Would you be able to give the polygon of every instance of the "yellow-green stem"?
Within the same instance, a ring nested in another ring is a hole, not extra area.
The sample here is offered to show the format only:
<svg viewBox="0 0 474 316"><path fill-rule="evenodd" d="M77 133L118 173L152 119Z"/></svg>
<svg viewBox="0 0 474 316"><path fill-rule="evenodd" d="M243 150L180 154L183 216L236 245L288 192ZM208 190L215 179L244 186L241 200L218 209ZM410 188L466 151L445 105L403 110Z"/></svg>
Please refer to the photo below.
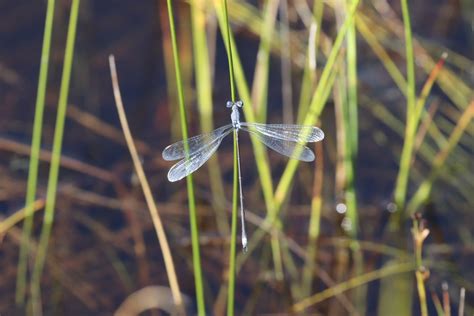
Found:
<svg viewBox="0 0 474 316"><path fill-rule="evenodd" d="M234 145L233 166L233 186L232 209L231 235L228 273L229 279L228 285L227 314L229 316L233 316L235 307L235 293L236 263L237 224L238 199L239 187L239 173L238 168L240 168L239 162L238 143L238 130L234 129L233 134L234 136L233 141ZM232 103L236 101L234 82L234 76L233 53L231 38L230 24L229 24L227 0L224 0L224 16L226 31L226 37L228 50L227 51L229 74L229 79L231 94Z"/></svg>
<svg viewBox="0 0 474 316"><path fill-rule="evenodd" d="M191 235L195 284L197 307L198 315L202 316L206 314L205 307L203 283L199 244L199 234L197 222L197 216L194 189L192 175L188 175L186 179L191 231ZM182 136L185 141L188 137L186 111L185 112L183 86L181 78L181 72L177 44L173 9L171 0L167 0L168 16L169 20L172 46L174 64L176 76L176 85L178 92L178 98ZM189 150L187 142L184 142L186 155L189 156Z"/></svg>
<svg viewBox="0 0 474 316"><path fill-rule="evenodd" d="M73 0L71 7L69 24L68 28L62 77L61 81L56 122L53 143L51 162L48 181L45 209L43 222L37 254L33 270L31 284L31 294L32 310L34 315L41 315L41 293L40 289L41 277L46 259L48 246L53 224L55 212L55 206L61 154L68 98L75 42L80 0Z"/></svg>
<svg viewBox="0 0 474 316"><path fill-rule="evenodd" d="M405 37L406 60L407 74L407 79L406 94L407 98L406 121L405 139L400 160L399 172L397 177L394 194L394 199L399 211L397 212L400 221L403 217L402 213L405 206L406 196L408 184L410 166L413 149L415 135L419 119L415 115L415 104L416 100L415 89L415 72L413 46L411 26L410 18L407 0L401 0L402 13L403 17Z"/></svg>
<svg viewBox="0 0 474 316"><path fill-rule="evenodd" d="M227 315L230 316L234 315L235 303L235 289L236 267L236 255L237 233L237 223L238 201L238 166L238 160L237 155L238 147L237 130L234 130L234 160L233 185L232 208L231 234L230 245L229 265L228 274L228 288L227 295L228 293L227 306Z"/></svg>
<svg viewBox="0 0 474 316"><path fill-rule="evenodd" d="M23 227L16 284L15 300L18 305L22 305L25 300L25 296L27 273L27 266L29 250L29 240L31 235L33 223L33 205L36 196L37 178L38 174L39 156L41 145L41 141L43 117L47 82L49 61L54 15L55 0L48 0L47 4L44 34L42 47L40 67L34 118L30 160L29 163L26 198L25 205L26 207L25 220Z"/></svg>
<svg viewBox="0 0 474 316"><path fill-rule="evenodd" d="M206 0L193 0L191 8L193 46L195 77L198 107L200 118L200 124L202 133L209 133L214 129L214 125L212 111L213 110L211 69L209 57L209 50L207 41L206 24L206 13L203 9L206 4ZM217 226L219 233L224 236L228 235L230 231L227 214L224 210L224 187L222 179L221 172L216 153L209 160L207 164L208 165L210 184L212 196L212 207L215 213Z"/></svg>

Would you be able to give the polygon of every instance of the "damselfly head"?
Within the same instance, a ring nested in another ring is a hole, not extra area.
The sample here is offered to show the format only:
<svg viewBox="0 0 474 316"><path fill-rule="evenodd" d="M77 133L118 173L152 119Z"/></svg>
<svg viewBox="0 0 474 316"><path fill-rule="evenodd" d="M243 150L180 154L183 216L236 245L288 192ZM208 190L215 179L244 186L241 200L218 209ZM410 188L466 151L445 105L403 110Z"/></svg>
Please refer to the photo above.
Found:
<svg viewBox="0 0 474 316"><path fill-rule="evenodd" d="M227 108L231 108L233 106L233 102L231 101L227 101L226 106Z"/></svg>

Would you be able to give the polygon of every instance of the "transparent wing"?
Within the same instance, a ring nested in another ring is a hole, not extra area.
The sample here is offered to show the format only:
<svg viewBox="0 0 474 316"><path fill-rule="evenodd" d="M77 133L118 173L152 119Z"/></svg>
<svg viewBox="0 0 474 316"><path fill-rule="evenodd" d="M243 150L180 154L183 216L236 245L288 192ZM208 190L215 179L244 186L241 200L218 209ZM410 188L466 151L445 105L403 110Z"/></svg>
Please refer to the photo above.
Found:
<svg viewBox="0 0 474 316"><path fill-rule="evenodd" d="M307 147L297 142L283 139L279 138L275 138L266 134L254 132L246 128L241 128L248 132L256 137L263 143L270 148L279 153L288 157L297 159L302 161L309 162L313 161L315 158L314 153Z"/></svg>
<svg viewBox="0 0 474 316"><path fill-rule="evenodd" d="M250 123L242 122L240 126L248 127L252 130L264 135L282 140L291 141L300 143L313 142L321 141L324 137L324 132L320 129L316 127L311 126L307 126L287 124L272 124Z"/></svg>
<svg viewBox="0 0 474 316"><path fill-rule="evenodd" d="M187 159L183 159L170 168L168 175L168 181L173 182L180 180L195 171L203 165L213 154L217 149L221 143L224 137L228 135L233 129L229 129L219 136L214 138L212 142L207 142L205 146L200 148L200 150L196 151Z"/></svg>
<svg viewBox="0 0 474 316"><path fill-rule="evenodd" d="M204 147L206 147L214 143L217 139L221 138L224 134L227 135L227 133L232 127L231 123L222 127L218 128L211 133L198 135L187 139L187 140L177 142L170 145L165 148L162 153L164 160L171 161L181 159L186 157L185 153L184 144L187 143L189 148L189 156L191 156L199 151Z"/></svg>

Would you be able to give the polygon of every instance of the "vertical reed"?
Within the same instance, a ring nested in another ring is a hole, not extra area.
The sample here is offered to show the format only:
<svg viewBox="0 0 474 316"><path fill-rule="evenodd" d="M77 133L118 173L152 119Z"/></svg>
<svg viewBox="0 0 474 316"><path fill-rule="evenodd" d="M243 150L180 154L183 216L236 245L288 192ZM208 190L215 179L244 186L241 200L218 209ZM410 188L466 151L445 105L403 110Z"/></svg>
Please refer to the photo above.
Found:
<svg viewBox="0 0 474 316"><path fill-rule="evenodd" d="M26 206L25 221L23 225L22 239L21 243L16 284L15 300L18 305L22 305L25 300L25 296L27 273L27 267L29 251L29 242L31 235L33 223L33 202L35 201L37 184L39 156L41 145L42 126L48 74L49 61L54 15L55 0L48 0L47 5L41 57L34 118L30 160L29 162L27 188L25 206Z"/></svg>
<svg viewBox="0 0 474 316"><path fill-rule="evenodd" d="M47 254L48 246L54 219L57 188L64 130L70 83L72 65L73 59L80 0L73 0L71 6L69 23L66 44L62 77L61 81L56 122L53 143L51 162L47 189L45 209L43 223L41 231L37 254L34 265L31 281L31 296L32 310L34 315L42 315L40 283L43 270Z"/></svg>
<svg viewBox="0 0 474 316"><path fill-rule="evenodd" d="M190 218L191 234L193 258L193 263L195 282L196 297L198 313L201 316L206 314L204 298L203 279L202 275L199 242L199 234L197 222L197 216L193 181L192 179L192 175L188 175L186 178L188 197L189 214ZM184 104L183 83L182 85L180 65L177 44L173 8L171 0L167 0L168 16L170 28L174 66L175 68L176 83L180 116L181 129L183 140L188 139L186 111ZM189 150L187 142L184 141L186 156L189 156Z"/></svg>

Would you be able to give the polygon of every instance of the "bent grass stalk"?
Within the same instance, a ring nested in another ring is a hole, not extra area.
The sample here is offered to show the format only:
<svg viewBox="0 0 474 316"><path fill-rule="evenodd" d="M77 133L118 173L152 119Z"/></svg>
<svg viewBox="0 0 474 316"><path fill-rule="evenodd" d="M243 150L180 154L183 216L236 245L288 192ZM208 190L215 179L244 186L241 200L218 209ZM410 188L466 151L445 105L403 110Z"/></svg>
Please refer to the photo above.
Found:
<svg viewBox="0 0 474 316"><path fill-rule="evenodd" d="M293 305L293 311L298 313L311 306L346 291L360 286L376 280L388 277L393 275L402 274L416 270L416 264L412 262L403 262L405 263L394 264L382 268L350 279L318 293L312 296L300 301Z"/></svg>
<svg viewBox="0 0 474 316"><path fill-rule="evenodd" d="M69 25L68 27L63 69L59 95L58 108L53 143L51 162L48 182L44 217L36 259L34 265L31 281L31 296L32 310L34 315L42 315L40 286L41 278L46 258L48 246L53 224L55 212L55 206L61 156L62 144L66 114L72 66L79 8L80 0L73 0L71 5Z"/></svg>
<svg viewBox="0 0 474 316"><path fill-rule="evenodd" d="M23 220L25 220L27 216L32 214L28 214L28 212L34 213L42 209L45 205L45 201L40 199L33 202L30 207L26 207L22 208L0 222L0 236L4 236L3 235L14 226Z"/></svg>
<svg viewBox="0 0 474 316"><path fill-rule="evenodd" d="M48 0L47 4L45 24L39 75L35 111L31 149L31 154L29 164L27 185L26 200L25 219L23 227L16 284L15 303L21 306L25 300L25 296L27 273L27 268L29 249L29 242L32 231L33 221L33 207L31 207L35 199L36 195L37 181L41 141L43 118L48 72L51 41L54 17L55 0Z"/></svg>
<svg viewBox="0 0 474 316"><path fill-rule="evenodd" d="M182 308L183 301L178 282L171 253L164 228L149 185L139 158L138 152L135 146L132 135L129 128L123 104L119 85L114 56L112 54L109 58L109 62L116 106L124 135L133 161L134 167L141 185L145 198L162 251L166 269L174 302L178 308Z"/></svg>
<svg viewBox="0 0 474 316"><path fill-rule="evenodd" d="M192 248L196 295L198 315L202 316L206 314L205 307L203 281L200 256L199 241L199 235L197 223L196 202L195 204L194 187L192 177L192 175L188 175L186 178L188 197L188 201L190 217ZM181 127L183 140L188 138L186 113L184 103L183 85L182 84L179 58L176 37L173 9L171 0L167 0L168 16L170 27L173 57L176 77L176 86L177 88ZM188 156L188 144L184 141L186 156Z"/></svg>

